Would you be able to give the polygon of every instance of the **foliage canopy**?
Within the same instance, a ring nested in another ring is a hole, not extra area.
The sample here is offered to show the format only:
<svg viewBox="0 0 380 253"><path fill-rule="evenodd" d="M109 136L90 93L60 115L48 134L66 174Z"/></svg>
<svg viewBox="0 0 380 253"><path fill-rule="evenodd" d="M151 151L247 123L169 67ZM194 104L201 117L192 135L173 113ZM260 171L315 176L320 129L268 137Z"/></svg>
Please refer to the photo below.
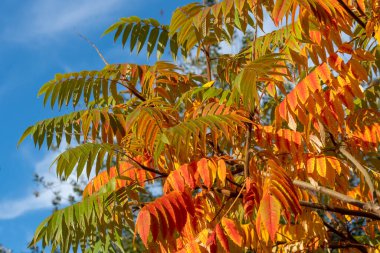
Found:
<svg viewBox="0 0 380 253"><path fill-rule="evenodd" d="M169 25L163 25L154 19L122 18L106 30L104 34L114 33L114 40L138 53L145 50L149 58L155 51L158 59L168 50L174 62L158 61L152 66L129 64L109 64L102 70L58 74L39 90L44 102L52 107L72 106L74 111L66 115L41 121L25 130L20 142L30 134L38 147L76 143L56 158L56 172L59 177L67 178L71 175L96 175L85 188L82 201L55 212L38 226L31 245L38 243L66 252L79 249L97 252L125 252L123 238L129 230L152 252L267 252L312 251L331 249L342 251L376 252L380 244L380 208L379 204L380 176L379 149L380 135L379 100L380 36L380 1L316 0L224 0L217 3L202 4L194 3L178 8L173 14ZM231 43L236 30L254 35L246 46L238 54L211 55L211 48L224 41ZM192 73L175 63L180 54L185 59L191 52L206 59L203 74ZM162 195L148 202L142 199L150 183L162 187ZM277 28L270 33L265 32L266 22L273 22ZM74 110L83 102L84 110Z"/></svg>

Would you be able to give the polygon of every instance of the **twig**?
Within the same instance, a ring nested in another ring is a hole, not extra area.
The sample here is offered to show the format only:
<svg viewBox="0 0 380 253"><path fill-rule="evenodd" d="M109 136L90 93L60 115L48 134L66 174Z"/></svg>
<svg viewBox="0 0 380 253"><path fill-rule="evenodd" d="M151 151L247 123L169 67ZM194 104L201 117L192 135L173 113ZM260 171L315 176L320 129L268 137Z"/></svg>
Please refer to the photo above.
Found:
<svg viewBox="0 0 380 253"><path fill-rule="evenodd" d="M170 174L163 172L162 172L156 169L148 167L142 164L137 161L132 157L126 153L122 151L115 149L112 150L120 154L125 156L131 161L135 164L142 169L159 175L163 177L166 177Z"/></svg>
<svg viewBox="0 0 380 253"><path fill-rule="evenodd" d="M245 154L244 169L244 176L246 180L249 176L250 177L249 169L250 153L251 152L250 149L252 137L252 124L251 122L246 124L248 124L248 130L246 138ZM250 115L250 120L252 121L253 118L251 112Z"/></svg>
<svg viewBox="0 0 380 253"><path fill-rule="evenodd" d="M365 29L366 28L366 24L357 16L356 15L342 0L338 0L339 3L352 18L356 20L361 27Z"/></svg>
<svg viewBox="0 0 380 253"><path fill-rule="evenodd" d="M80 33L77 33L80 37L90 44L96 51L99 56L105 64L105 65L109 65L109 64L105 58L100 51L92 41L87 38L87 37Z"/></svg>
<svg viewBox="0 0 380 253"><path fill-rule="evenodd" d="M229 213L229 212L235 204L236 202L240 197L245 187L245 183L244 181L243 186L237 195L235 199L229 208L224 214L223 217L227 214Z"/></svg>

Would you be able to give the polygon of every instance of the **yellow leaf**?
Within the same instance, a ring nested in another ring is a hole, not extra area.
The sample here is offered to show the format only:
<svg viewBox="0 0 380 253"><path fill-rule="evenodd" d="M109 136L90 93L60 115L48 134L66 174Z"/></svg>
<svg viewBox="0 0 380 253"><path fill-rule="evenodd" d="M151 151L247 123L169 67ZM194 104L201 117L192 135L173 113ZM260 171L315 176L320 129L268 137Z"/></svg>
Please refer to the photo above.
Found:
<svg viewBox="0 0 380 253"><path fill-rule="evenodd" d="M316 159L316 167L318 174L322 177L326 177L326 161L325 157L321 157Z"/></svg>
<svg viewBox="0 0 380 253"><path fill-rule="evenodd" d="M207 88L213 86L213 85L215 81L215 80L208 82L203 85L202 87Z"/></svg>
<svg viewBox="0 0 380 253"><path fill-rule="evenodd" d="M226 165L224 161L225 160L220 159L219 161L218 159L218 177L221 182L224 186L225 183L226 175Z"/></svg>

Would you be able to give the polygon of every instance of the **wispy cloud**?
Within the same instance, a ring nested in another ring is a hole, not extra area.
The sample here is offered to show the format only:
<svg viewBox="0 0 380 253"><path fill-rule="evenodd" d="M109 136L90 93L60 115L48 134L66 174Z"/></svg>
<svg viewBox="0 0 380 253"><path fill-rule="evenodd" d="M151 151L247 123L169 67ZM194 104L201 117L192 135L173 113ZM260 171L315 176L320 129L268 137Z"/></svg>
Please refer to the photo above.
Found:
<svg viewBox="0 0 380 253"><path fill-rule="evenodd" d="M32 193L34 189L31 188L27 189L27 193L26 196L17 199L6 199L0 200L0 219L12 219L22 215L28 212L37 210L42 209L53 208L52 201L54 198L54 191L59 191L62 198L61 204L64 205L68 204L68 196L74 195L73 188L68 182L73 179L77 179L73 176L68 179L68 181L62 182L56 176L54 168L48 169L54 160L64 149L63 147L56 151L47 153L42 160L35 163L35 173L44 178L46 182L50 182L54 185L54 189L48 189L40 188L38 197L35 197Z"/></svg>
<svg viewBox="0 0 380 253"><path fill-rule="evenodd" d="M136 6L136 0L129 0L125 1L121 0L67 0L63 1L59 0L35 0L33 1L27 1L14 15L14 20L7 22L7 26L1 32L3 38L19 41L31 42L29 40L40 39L53 38L65 31L70 31L74 32L77 30L83 31L90 27L95 30L99 25L104 26L104 22L109 22L113 19L117 19L113 16L119 11L122 4L128 4L131 6Z"/></svg>

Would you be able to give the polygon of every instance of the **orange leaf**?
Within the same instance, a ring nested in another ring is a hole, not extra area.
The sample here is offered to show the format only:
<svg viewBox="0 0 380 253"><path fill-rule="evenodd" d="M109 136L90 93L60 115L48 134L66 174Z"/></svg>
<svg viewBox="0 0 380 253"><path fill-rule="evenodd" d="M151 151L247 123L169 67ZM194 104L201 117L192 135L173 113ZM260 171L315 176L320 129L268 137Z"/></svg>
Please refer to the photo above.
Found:
<svg viewBox="0 0 380 253"><path fill-rule="evenodd" d="M218 177L221 182L224 186L225 183L226 177L226 165L224 160L223 159L219 159L218 162Z"/></svg>
<svg viewBox="0 0 380 253"><path fill-rule="evenodd" d="M289 0L279 0L275 2L275 5L272 12L272 16L275 24L277 27L279 23L282 19L287 13L292 4L293 1Z"/></svg>
<svg viewBox="0 0 380 253"><path fill-rule="evenodd" d="M150 213L146 210L141 210L139 213L139 214L136 221L136 228L142 240L142 241L147 248L148 245L148 238L150 231L151 224L151 220Z"/></svg>
<svg viewBox="0 0 380 253"><path fill-rule="evenodd" d="M269 234L272 241L275 241L275 237L276 233L278 230L279 226L280 216L281 204L278 199L273 196L268 192L263 196L263 197L260 203L260 207L258 212L259 212L263 223Z"/></svg>
<svg viewBox="0 0 380 253"><path fill-rule="evenodd" d="M210 172L208 166L207 160L206 158L202 158L197 164L198 168L198 171L202 180L203 180L203 182L209 189L212 185L212 183L210 177Z"/></svg>
<svg viewBox="0 0 380 253"><path fill-rule="evenodd" d="M241 247L243 243L243 238L235 223L231 219L225 218L222 219L222 224L224 227L224 229L233 242L237 245Z"/></svg>
<svg viewBox="0 0 380 253"><path fill-rule="evenodd" d="M315 157L313 157L307 160L307 166L306 164L307 170L307 171L310 175L311 174L314 172L315 166Z"/></svg>
<svg viewBox="0 0 380 253"><path fill-rule="evenodd" d="M326 161L325 157L320 157L316 159L316 167L318 174L322 177L326 177L326 172L327 170L326 165Z"/></svg>

